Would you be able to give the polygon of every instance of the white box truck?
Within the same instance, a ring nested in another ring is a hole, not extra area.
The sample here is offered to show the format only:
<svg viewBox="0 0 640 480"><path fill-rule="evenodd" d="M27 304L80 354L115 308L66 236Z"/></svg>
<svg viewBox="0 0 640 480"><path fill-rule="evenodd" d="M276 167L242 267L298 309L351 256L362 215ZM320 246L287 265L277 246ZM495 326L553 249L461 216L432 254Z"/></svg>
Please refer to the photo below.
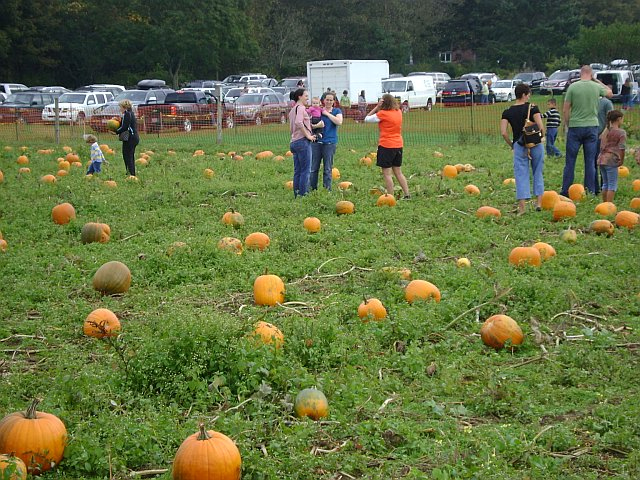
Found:
<svg viewBox="0 0 640 480"><path fill-rule="evenodd" d="M352 105L357 105L360 92L364 90L367 103L376 103L382 95L381 79L389 77L389 66L387 60L324 60L307 62L307 86L311 97L319 97L329 88L336 92L339 99L342 95L343 90L347 90Z"/></svg>

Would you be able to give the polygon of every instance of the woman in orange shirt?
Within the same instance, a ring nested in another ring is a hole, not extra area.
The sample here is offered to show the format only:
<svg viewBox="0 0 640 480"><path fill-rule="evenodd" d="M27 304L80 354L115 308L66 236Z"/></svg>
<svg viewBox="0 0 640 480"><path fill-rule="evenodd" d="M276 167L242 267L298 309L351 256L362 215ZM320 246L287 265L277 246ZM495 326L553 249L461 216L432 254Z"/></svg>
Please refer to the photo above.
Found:
<svg viewBox="0 0 640 480"><path fill-rule="evenodd" d="M374 123L378 123L380 134L377 155L377 166L381 167L387 193L393 194L394 190L394 186L392 174L396 177L404 193L404 199L409 199L410 197L407 181L401 170L403 151L403 139L401 134L402 124L402 113L395 98L389 94L385 94L375 107L373 108L365 118L365 122Z"/></svg>

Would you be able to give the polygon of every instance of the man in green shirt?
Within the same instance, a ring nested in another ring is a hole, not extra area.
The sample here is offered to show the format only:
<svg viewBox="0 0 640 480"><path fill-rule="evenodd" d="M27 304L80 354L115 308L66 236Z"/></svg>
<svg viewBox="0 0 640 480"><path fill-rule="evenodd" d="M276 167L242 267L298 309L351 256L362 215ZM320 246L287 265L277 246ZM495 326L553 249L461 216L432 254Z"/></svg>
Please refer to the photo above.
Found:
<svg viewBox="0 0 640 480"><path fill-rule="evenodd" d="M580 71L580 80L570 85L565 96L563 110L564 121L568 129L566 143L566 151L561 194L567 197L569 187L573 184L574 180L576 159L581 145L583 150L585 166L584 179L584 188L594 195L597 191L596 168L598 129L598 112L599 100L601 96L612 98L612 90L594 77L592 69L589 65L584 65Z"/></svg>

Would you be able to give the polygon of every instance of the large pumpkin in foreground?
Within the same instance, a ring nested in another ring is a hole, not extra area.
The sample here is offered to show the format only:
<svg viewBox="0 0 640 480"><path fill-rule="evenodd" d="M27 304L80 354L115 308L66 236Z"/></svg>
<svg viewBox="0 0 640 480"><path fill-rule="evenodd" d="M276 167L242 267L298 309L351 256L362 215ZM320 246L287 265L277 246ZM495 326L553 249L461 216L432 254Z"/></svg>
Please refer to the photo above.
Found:
<svg viewBox="0 0 640 480"><path fill-rule="evenodd" d="M93 278L93 285L94 289L106 295L110 295L124 293L129 289L131 281L131 274L129 268L121 262L117 261L110 261L101 266L96 272Z"/></svg>
<svg viewBox="0 0 640 480"><path fill-rule="evenodd" d="M278 276L265 273L265 274L257 277L254 283L254 300L257 305L275 306L278 303L283 303L285 296L285 286L283 281Z"/></svg>
<svg viewBox="0 0 640 480"><path fill-rule="evenodd" d="M503 348L508 341L513 345L519 345L524 341L524 336L517 322L507 315L494 315L487 319L481 328L480 334L483 342L488 346L498 349Z"/></svg>
<svg viewBox="0 0 640 480"><path fill-rule="evenodd" d="M241 476L241 455L233 440L221 433L210 430L206 430L204 424L199 424L199 431L185 439L179 448L174 458L172 476L173 480L239 480Z"/></svg>
<svg viewBox="0 0 640 480"><path fill-rule="evenodd" d="M36 475L49 470L59 463L62 459L67 439L67 432L64 424L59 418L52 414L35 411L40 399L35 399L26 412L15 412L4 417L0 422L0 452L13 453L23 461L31 474Z"/></svg>
<svg viewBox="0 0 640 480"><path fill-rule="evenodd" d="M294 402L294 411L297 417L308 417L314 420L318 420L321 418L327 417L329 412L329 407L327 399L323 392L314 388L308 388L299 392Z"/></svg>

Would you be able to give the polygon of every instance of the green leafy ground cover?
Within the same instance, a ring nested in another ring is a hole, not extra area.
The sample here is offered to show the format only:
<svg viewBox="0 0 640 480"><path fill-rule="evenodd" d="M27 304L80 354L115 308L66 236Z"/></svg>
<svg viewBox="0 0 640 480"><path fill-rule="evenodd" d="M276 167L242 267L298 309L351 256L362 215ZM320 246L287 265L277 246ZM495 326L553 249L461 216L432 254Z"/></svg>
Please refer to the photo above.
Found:
<svg viewBox="0 0 640 480"><path fill-rule="evenodd" d="M550 211L514 216L514 188L501 182L512 175L510 151L504 146L446 145L407 148L404 167L414 198L391 208L378 208L368 190L381 184L379 169L360 166L357 160L375 147L375 142L338 150L336 166L356 190L347 193L319 191L297 201L283 185L292 175L292 162L218 159L215 152L258 150L246 144L172 144L172 138L146 139L138 150L155 150L148 167L139 169L139 183L126 182L119 151L100 177L118 181L116 190L86 179L78 168L52 186L39 183L40 175L56 172L60 146L51 156L34 153L49 144L29 144L31 175L17 175L17 144L0 154L5 180L0 186L0 229L10 248L0 258L0 416L26 407L32 397L43 396L40 409L60 416L70 435L64 461L43 479L125 479L134 471L169 468L178 446L202 422L234 439L242 453L244 479L430 478L435 479L632 479L640 477L640 427L638 341L640 306L640 230L617 229L612 239L587 233L598 199L586 198L571 222L552 223ZM508 314L521 324L527 338L519 349L495 351L484 346L478 335L481 323L496 312ZM91 278L100 265L113 259L126 263L132 272L132 288L122 296L104 298L92 289ZM113 343L86 338L81 324L93 308L112 309L122 321L123 333ZM324 422L296 419L292 414L292 401L301 389L318 386L330 401L330 415ZM285 280L287 305L267 309L253 305L252 281L267 269ZM402 280L382 267L409 267L413 277L433 282L442 291L442 302L406 303ZM506 261L511 248L545 240L557 249L557 257L537 268L515 269ZM235 255L215 247L222 236L244 237L255 230L269 234L272 243L266 251ZM285 333L285 345L280 351L256 346L245 337L258 319L274 323ZM390 314L384 322L362 323L355 314L363 296L380 298ZM80 244L80 231L84 222L108 222L113 233L108 244ZM66 201L76 206L77 220L63 227L51 222L51 207ZM630 180L640 177L640 168L628 162L632 175L622 180L615 204L625 210L634 196ZM477 169L446 181L438 173L445 163L472 163ZM563 162L549 159L545 168L546 188L559 189ZM237 231L220 224L221 215L231 207L244 215L245 225ZM333 206L341 197L355 202L356 214L336 217ZM475 210L484 204L502 209L502 219L476 219ZM301 226L307 215L322 219L322 232L310 236ZM577 244L562 243L558 233L569 226L578 230ZM272 141L262 147L284 154L287 143ZM481 196L466 195L462 188L471 182L480 188ZM471 259L471 268L456 268L459 256ZM211 181L201 175L207 166L217 172ZM75 145L85 162L88 158L87 145ZM206 156L191 156L196 148L205 149ZM177 240L187 245L167 253ZM442 151L446 158L434 158L433 149ZM170 479L170 471L156 478Z"/></svg>

